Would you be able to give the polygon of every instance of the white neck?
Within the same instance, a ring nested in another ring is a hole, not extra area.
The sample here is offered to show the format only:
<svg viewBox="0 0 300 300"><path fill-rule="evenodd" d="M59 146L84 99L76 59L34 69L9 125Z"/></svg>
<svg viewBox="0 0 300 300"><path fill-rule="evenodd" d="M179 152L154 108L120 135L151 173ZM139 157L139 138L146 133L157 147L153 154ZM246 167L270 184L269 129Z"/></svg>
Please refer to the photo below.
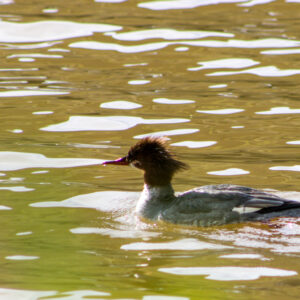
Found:
<svg viewBox="0 0 300 300"><path fill-rule="evenodd" d="M152 186L145 184L141 195L138 201L136 206L136 210L137 214L141 216L146 218L155 220L159 218L160 213L169 206L171 202L175 199L174 191L171 184L164 186Z"/></svg>

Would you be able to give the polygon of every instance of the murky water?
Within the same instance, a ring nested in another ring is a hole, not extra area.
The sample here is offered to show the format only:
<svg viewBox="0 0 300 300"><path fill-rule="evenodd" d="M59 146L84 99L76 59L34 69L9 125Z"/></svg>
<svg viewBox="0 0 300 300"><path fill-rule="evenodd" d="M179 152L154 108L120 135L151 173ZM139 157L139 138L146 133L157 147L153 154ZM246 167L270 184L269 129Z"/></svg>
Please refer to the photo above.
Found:
<svg viewBox="0 0 300 300"><path fill-rule="evenodd" d="M277 219L265 224L251 223L209 228L197 228L164 224L143 223L134 216L133 209L143 183L140 172L130 168L104 167L99 165L103 160L116 158L126 153L129 146L147 134L168 135L173 150L192 168L177 175L173 186L178 192L209 183L235 183L262 189L275 189L284 197L300 200L300 118L299 88L300 62L300 4L298 0L275 1L203 0L132 1L112 0L52 1L2 0L0 8L0 52L2 57L0 71L0 178L1 210L0 299L129 299L160 300L179 299L298 299L300 282L300 222L296 219Z"/></svg>

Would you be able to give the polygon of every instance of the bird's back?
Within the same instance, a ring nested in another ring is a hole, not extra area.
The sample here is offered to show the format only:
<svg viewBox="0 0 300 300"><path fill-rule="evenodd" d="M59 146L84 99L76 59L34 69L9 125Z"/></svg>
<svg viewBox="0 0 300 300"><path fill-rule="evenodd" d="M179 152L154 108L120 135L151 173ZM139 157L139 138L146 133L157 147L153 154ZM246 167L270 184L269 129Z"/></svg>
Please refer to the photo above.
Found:
<svg viewBox="0 0 300 300"><path fill-rule="evenodd" d="M284 199L273 194L259 190L247 187L235 185L222 184L220 185L209 185L196 188L178 195L176 199L170 207L161 213L160 218L166 221L174 223L191 225L204 226L220 225L250 220L260 220L267 219L274 216L300 216L300 202Z"/></svg>

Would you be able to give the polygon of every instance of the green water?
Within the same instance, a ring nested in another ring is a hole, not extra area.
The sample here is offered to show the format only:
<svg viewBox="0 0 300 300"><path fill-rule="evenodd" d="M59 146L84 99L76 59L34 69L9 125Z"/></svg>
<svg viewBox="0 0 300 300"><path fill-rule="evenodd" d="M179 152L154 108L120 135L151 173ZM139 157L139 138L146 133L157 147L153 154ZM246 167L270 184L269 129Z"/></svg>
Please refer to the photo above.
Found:
<svg viewBox="0 0 300 300"><path fill-rule="evenodd" d="M178 174L174 180L174 189L181 191L205 184L231 183L278 191L285 197L300 200L299 76L300 72L299 1L270 1L266 3L238 1L154 1L150 2L134 1L26 1L2 1L0 8L0 52L2 57L0 71L0 192L1 196L0 225L0 299L142 299L147 300L220 299L299 299L299 281L300 228L298 219L279 219L263 224L251 223L209 228L198 228L142 222L134 216L134 205L143 184L141 173L131 168L103 167L101 161L121 157L142 135L158 133L169 136L172 149L179 158L190 165L190 169Z"/></svg>

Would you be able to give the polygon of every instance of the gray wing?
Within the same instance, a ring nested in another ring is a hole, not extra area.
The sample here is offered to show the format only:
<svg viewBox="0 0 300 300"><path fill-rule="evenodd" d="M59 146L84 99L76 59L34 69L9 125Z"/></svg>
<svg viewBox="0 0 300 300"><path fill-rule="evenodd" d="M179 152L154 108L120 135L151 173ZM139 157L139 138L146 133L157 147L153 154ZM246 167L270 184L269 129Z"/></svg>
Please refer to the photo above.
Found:
<svg viewBox="0 0 300 300"><path fill-rule="evenodd" d="M294 201L286 200L275 195L262 191L242 186L232 185L211 185L200 187L179 195L180 199L187 199L181 202L179 198L178 207L183 211L192 213L198 210L203 210L208 211L216 209L218 210L222 209L229 211L235 208L240 207L244 208L248 207L260 209L272 207L278 207Z"/></svg>
<svg viewBox="0 0 300 300"><path fill-rule="evenodd" d="M260 213L262 214L291 208L295 205L300 208L300 203L294 201L286 200L275 195L258 190L242 186L232 185L208 185L188 191L179 195L175 204L165 211L162 215L162 219L176 223L204 226L220 225L228 223L238 222L242 219L244 215L255 212L255 214Z"/></svg>

